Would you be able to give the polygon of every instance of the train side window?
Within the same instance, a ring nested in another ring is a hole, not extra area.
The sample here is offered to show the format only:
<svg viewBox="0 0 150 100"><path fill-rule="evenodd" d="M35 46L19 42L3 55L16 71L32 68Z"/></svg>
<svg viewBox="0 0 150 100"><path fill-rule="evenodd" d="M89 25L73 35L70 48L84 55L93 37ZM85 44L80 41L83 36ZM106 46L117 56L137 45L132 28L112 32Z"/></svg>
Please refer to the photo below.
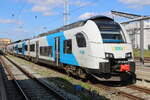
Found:
<svg viewBox="0 0 150 100"><path fill-rule="evenodd" d="M16 52L18 49L17 45L15 48Z"/></svg>
<svg viewBox="0 0 150 100"><path fill-rule="evenodd" d="M41 46L40 49L40 55L43 56L52 57L52 46Z"/></svg>
<svg viewBox="0 0 150 100"><path fill-rule="evenodd" d="M35 44L31 44L30 47L30 51L33 52L35 51Z"/></svg>
<svg viewBox="0 0 150 100"><path fill-rule="evenodd" d="M78 47L86 47L86 40L83 34L81 33L77 33L76 35L76 39Z"/></svg>
<svg viewBox="0 0 150 100"><path fill-rule="evenodd" d="M22 51L22 48L18 48L19 53L23 52Z"/></svg>
<svg viewBox="0 0 150 100"><path fill-rule="evenodd" d="M72 54L72 40L70 39L68 40L64 40L64 54Z"/></svg>
<svg viewBox="0 0 150 100"><path fill-rule="evenodd" d="M25 50L26 52L27 50L27 45L24 46Z"/></svg>

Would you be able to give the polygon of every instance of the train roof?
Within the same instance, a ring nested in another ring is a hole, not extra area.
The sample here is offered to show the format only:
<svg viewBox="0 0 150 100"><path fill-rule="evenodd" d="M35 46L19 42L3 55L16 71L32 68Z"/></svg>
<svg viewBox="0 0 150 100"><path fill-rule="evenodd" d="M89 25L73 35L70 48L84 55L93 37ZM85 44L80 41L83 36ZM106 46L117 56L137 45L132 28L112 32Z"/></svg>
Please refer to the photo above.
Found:
<svg viewBox="0 0 150 100"><path fill-rule="evenodd" d="M10 43L11 44L13 44L25 41L29 40L31 39L26 39L22 40L18 40Z"/></svg>
<svg viewBox="0 0 150 100"><path fill-rule="evenodd" d="M111 18L106 16L98 15L99 16L94 16L90 18L86 19L86 21L89 20L95 20L104 19L108 19L113 21L115 20Z"/></svg>
<svg viewBox="0 0 150 100"><path fill-rule="evenodd" d="M93 21L98 20L105 19L109 20L114 21L113 19L108 17L99 15L100 16L96 16L86 19L87 20L83 20L70 24L66 25L57 29L50 31L49 31L46 33L39 34L37 37L46 36L47 35L52 34L63 31L67 30L78 27L82 26L89 20L95 20ZM35 38L36 38L36 37L35 36Z"/></svg>

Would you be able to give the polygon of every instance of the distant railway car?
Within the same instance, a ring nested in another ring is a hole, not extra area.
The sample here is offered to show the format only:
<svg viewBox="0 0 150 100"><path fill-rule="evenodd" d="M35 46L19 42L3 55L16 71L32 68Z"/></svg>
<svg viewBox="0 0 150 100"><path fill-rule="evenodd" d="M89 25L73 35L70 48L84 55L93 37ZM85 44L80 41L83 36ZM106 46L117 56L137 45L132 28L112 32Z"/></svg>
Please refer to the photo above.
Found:
<svg viewBox="0 0 150 100"><path fill-rule="evenodd" d="M16 52L19 52L16 54L21 54L28 57L30 59L35 62L39 62L56 65L56 66L60 68L64 68L69 74L77 75L81 77L85 77L88 75L86 74L91 74L96 77L105 79L106 80L110 80L116 78L117 78L121 81L125 81L131 79L131 81L133 81L135 77L135 65L133 57L133 53L131 43L128 35L122 27L121 25L116 22L112 19L104 16L96 16L98 17L93 17L89 19L71 24L49 32L44 34L41 34L35 38L30 39L16 43L12 44L14 45L17 44L15 48ZM23 47L27 49L19 49ZM8 47L11 46L10 44ZM23 52L26 51L26 53Z"/></svg>
<svg viewBox="0 0 150 100"><path fill-rule="evenodd" d="M18 45L16 43L12 43L8 45L7 48L7 52L11 54L15 54L16 52L16 46L14 45Z"/></svg>
<svg viewBox="0 0 150 100"><path fill-rule="evenodd" d="M10 52L8 53L13 54L14 50L13 51L14 47L13 49L14 46L12 44L8 46L7 47L7 52Z"/></svg>

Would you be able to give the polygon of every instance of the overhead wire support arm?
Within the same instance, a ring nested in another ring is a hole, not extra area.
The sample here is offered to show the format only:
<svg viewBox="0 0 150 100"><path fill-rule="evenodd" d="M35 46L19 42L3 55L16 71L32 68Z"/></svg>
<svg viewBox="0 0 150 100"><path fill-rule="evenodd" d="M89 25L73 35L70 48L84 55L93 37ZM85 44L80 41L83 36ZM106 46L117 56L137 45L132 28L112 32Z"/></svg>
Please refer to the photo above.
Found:
<svg viewBox="0 0 150 100"><path fill-rule="evenodd" d="M126 13L117 11L113 11L112 9L111 13L118 16L124 17L129 19L133 19L141 17L145 17L147 16L143 16L134 14Z"/></svg>

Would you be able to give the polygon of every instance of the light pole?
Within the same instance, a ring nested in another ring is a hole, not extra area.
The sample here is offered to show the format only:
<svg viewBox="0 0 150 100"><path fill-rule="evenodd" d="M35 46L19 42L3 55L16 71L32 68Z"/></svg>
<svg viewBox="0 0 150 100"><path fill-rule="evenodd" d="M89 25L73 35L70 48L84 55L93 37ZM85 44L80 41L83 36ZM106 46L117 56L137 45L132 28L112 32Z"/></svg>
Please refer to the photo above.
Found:
<svg viewBox="0 0 150 100"><path fill-rule="evenodd" d="M142 18L140 21L140 55L141 67L144 67L144 20Z"/></svg>

